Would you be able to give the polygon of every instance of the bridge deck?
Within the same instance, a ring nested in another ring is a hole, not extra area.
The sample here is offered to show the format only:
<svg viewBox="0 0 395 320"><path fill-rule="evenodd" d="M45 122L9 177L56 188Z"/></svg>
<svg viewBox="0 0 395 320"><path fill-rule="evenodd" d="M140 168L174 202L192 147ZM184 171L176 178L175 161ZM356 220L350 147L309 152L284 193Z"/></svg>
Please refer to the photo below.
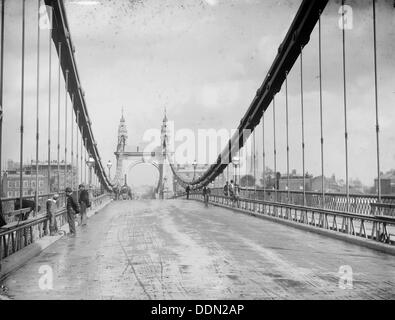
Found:
<svg viewBox="0 0 395 320"><path fill-rule="evenodd" d="M10 296L17 299L219 299L356 299L395 299L395 258L391 256L351 244L215 207L206 208L200 203L175 200L171 201L126 201L113 203L90 219L87 229L78 229L77 238L64 237L7 278L3 284L8 287ZM39 288L39 268L44 265L52 266L53 272L53 291L44 291ZM339 289L339 268L344 265L350 265L353 271L353 289Z"/></svg>

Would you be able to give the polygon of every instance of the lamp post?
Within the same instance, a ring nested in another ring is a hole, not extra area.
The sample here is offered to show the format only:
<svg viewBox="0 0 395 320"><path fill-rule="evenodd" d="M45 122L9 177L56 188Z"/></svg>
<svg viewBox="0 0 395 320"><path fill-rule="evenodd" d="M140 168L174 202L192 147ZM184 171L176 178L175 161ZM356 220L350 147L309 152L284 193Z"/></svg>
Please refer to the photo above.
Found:
<svg viewBox="0 0 395 320"><path fill-rule="evenodd" d="M235 185L237 185L237 167L238 167L240 163L240 159L238 157L234 157L232 160L233 166L234 164L234 169Z"/></svg>
<svg viewBox="0 0 395 320"><path fill-rule="evenodd" d="M193 164L192 164L194 169L193 182L195 179L197 165L197 161L195 160L194 160Z"/></svg>
<svg viewBox="0 0 395 320"><path fill-rule="evenodd" d="M92 170L95 164L95 161L93 157L91 156L89 156L88 160L86 162L87 166L88 164L89 172L89 189L92 189Z"/></svg>
<svg viewBox="0 0 395 320"><path fill-rule="evenodd" d="M108 172L109 180L111 180L111 177L110 172L112 171L110 171L112 166L112 162L109 160L107 164Z"/></svg>

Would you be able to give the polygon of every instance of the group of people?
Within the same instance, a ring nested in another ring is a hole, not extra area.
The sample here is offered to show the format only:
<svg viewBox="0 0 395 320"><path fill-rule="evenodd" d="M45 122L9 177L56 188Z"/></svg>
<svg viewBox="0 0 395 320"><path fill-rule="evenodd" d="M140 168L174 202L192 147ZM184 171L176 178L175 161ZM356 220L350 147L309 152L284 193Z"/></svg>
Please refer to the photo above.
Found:
<svg viewBox="0 0 395 320"><path fill-rule="evenodd" d="M230 183L227 181L223 188L224 194L226 197L230 197L230 198L232 202L232 206L236 203L238 207L239 201L239 193L240 189L238 185L233 182L235 181L231 180Z"/></svg>
<svg viewBox="0 0 395 320"><path fill-rule="evenodd" d="M209 199L210 193L211 195L211 190L208 186L204 186L202 189L202 192L204 200L205 206L208 207ZM189 185L187 185L186 190L187 201L188 199L189 201L189 197L191 189Z"/></svg>
<svg viewBox="0 0 395 320"><path fill-rule="evenodd" d="M80 223L83 227L87 225L87 209L91 207L91 203L89 193L81 183L78 190L78 202L71 188L69 187L65 189L66 199L66 219L69 226L70 236L74 236L76 233L76 227L75 222L77 213L80 215ZM56 219L56 215L58 206L59 194L54 194L51 198L46 201L47 217L49 218L44 222L43 231L44 235L48 235L48 228L50 236L57 235L59 232ZM21 221L27 220L30 213L36 210L36 203L32 200L22 199L22 206L19 199L15 202L15 210L29 208L32 209L21 218ZM0 227L1 227L7 224L0 210ZM41 209L38 205L38 212Z"/></svg>
<svg viewBox="0 0 395 320"><path fill-rule="evenodd" d="M89 194L84 185L80 183L78 193L78 201L76 200L72 190L69 186L65 191L66 197L66 219L69 226L70 236L75 236L76 232L75 219L77 214L81 215L80 216L80 223L83 227L87 225L87 208L91 208L91 204ZM56 220L56 212L59 195L55 193L52 198L47 200L46 204L49 227L50 235L53 236L59 233L58 228ZM44 227L44 233L46 234L47 230L47 226L45 222Z"/></svg>
<svg viewBox="0 0 395 320"><path fill-rule="evenodd" d="M240 189L239 185L235 184L233 180L231 180L230 183L227 181L223 188L224 194L226 197L230 197L231 201L232 201L232 207L235 203L238 207L239 205L239 199ZM209 201L209 197L211 193L210 187L206 186L202 188L202 193L204 198L204 202L207 208ZM186 193L187 199L188 201L189 197L191 189L189 185L186 188Z"/></svg>

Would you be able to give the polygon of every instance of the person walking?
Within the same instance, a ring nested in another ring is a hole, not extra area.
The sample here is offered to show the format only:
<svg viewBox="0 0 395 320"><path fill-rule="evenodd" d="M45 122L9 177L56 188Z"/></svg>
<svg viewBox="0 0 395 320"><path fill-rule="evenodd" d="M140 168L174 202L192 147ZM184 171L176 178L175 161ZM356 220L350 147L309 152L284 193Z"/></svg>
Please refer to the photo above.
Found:
<svg viewBox="0 0 395 320"><path fill-rule="evenodd" d="M0 204L0 228L6 225L7 223L3 216L2 210L2 206Z"/></svg>
<svg viewBox="0 0 395 320"><path fill-rule="evenodd" d="M187 200L189 200L190 191L190 187L188 184L186 188Z"/></svg>
<svg viewBox="0 0 395 320"><path fill-rule="evenodd" d="M240 186L237 184L235 184L234 189L234 200L236 204L236 205L239 209L240 204L239 199L240 201Z"/></svg>
<svg viewBox="0 0 395 320"><path fill-rule="evenodd" d="M204 199L205 207L208 207L209 201L209 196L211 192L210 188L206 186L204 186L202 191Z"/></svg>
<svg viewBox="0 0 395 320"><path fill-rule="evenodd" d="M80 210L78 204L74 199L73 197L73 193L72 189L68 187L65 191L66 193L66 212L67 216L66 216L68 224L69 224L70 236L75 236L76 232L75 221L75 214L79 214Z"/></svg>
<svg viewBox="0 0 395 320"><path fill-rule="evenodd" d="M57 200L58 200L59 196L58 194L54 194L51 198L47 200L46 205L47 215L48 221L44 221L44 235L47 235L47 223L49 223L49 226L50 236L55 236L58 232L58 230L56 218Z"/></svg>
<svg viewBox="0 0 395 320"><path fill-rule="evenodd" d="M231 180L228 188L228 194L230 198L232 206L233 206L234 200L234 191L235 185L234 187L234 182L235 181Z"/></svg>
<svg viewBox="0 0 395 320"><path fill-rule="evenodd" d="M224 196L228 197L229 195L229 183L230 182L226 181L226 185L225 183L223 190L224 194Z"/></svg>
<svg viewBox="0 0 395 320"><path fill-rule="evenodd" d="M80 208L81 224L82 226L86 226L87 224L87 209L91 207L91 201L90 203L89 193L85 188L84 184L80 184L79 187L79 202Z"/></svg>

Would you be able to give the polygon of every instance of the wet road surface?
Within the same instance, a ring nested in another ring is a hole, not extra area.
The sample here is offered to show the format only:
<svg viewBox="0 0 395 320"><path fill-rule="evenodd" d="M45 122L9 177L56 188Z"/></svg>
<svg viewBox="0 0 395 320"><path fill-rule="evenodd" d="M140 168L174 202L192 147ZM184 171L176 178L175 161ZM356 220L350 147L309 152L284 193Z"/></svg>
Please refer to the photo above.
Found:
<svg viewBox="0 0 395 320"><path fill-rule="evenodd" d="M362 247L231 211L223 208L213 207L206 209L202 203L180 200L162 201L121 201L112 203L90 219L88 227L78 230L77 238L64 237L48 248L23 267L11 274L3 283L9 290L8 295L14 299L395 299L395 257ZM44 275L46 280L51 279L48 270L52 270L52 290L47 290L51 283L45 280L42 287Z"/></svg>

